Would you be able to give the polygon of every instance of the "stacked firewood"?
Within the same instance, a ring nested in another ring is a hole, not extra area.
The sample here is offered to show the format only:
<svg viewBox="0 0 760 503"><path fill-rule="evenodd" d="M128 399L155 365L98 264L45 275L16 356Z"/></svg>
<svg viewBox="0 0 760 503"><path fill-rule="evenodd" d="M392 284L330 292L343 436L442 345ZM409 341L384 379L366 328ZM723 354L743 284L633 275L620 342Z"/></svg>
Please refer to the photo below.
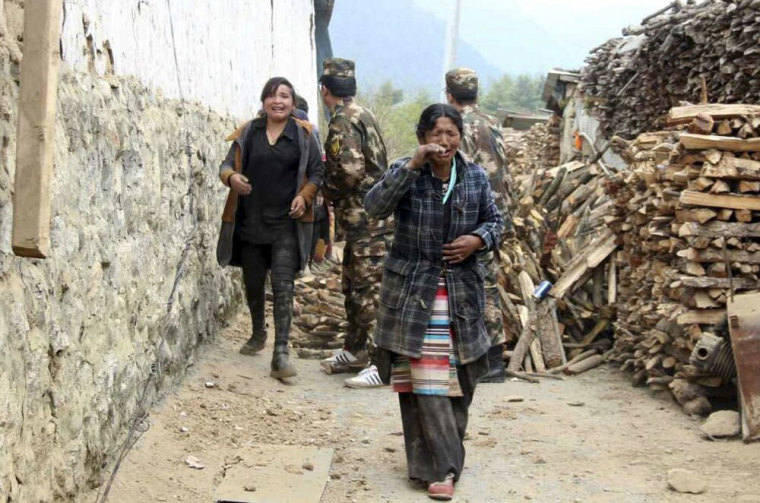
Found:
<svg viewBox="0 0 760 503"><path fill-rule="evenodd" d="M681 102L759 103L760 90L760 50L756 35L760 25L757 0L732 0L700 2L696 5L685 5L681 2L674 2L661 13L649 17L639 26L624 30L624 37L611 40L591 52L582 76L582 88L586 101L593 106L607 138L617 134L629 139L643 131L653 131L664 127L664 117L668 110Z"/></svg>
<svg viewBox="0 0 760 503"><path fill-rule="evenodd" d="M509 373L525 378L544 376L564 370L577 372L601 362L599 352L610 348L611 341L601 336L607 334L614 314L614 289L607 288L610 278L609 256L616 247L614 236L605 225L604 217L614 204L606 193L605 182L610 173L602 164L576 161L556 167L558 156L546 156L540 150L551 144L550 140L538 140L539 136L558 135L545 127L535 127L522 137L518 155L513 155L511 167L517 193L513 210L514 237L505 242L501 250L503 275L500 279L500 290L508 335ZM534 298L534 290L543 280L555 283L546 299ZM568 365L568 358L577 360L578 364Z"/></svg>
<svg viewBox="0 0 760 503"><path fill-rule="evenodd" d="M708 397L722 394L728 380L707 369L695 367L691 354L704 333L723 333L726 300L736 291L757 289L760 285L760 147L760 107L741 105L701 105L674 108L667 117L668 125L689 129L681 132L669 131L643 134L632 143L625 154L632 168L608 185L616 201L615 213L607 218L611 229L618 234L623 249L619 254L619 315L613 359L632 371L634 382L661 388L669 387L689 412L706 413L710 408Z"/></svg>
<svg viewBox="0 0 760 503"><path fill-rule="evenodd" d="M341 291L341 269L339 264L324 262L324 266L313 266L311 274L296 280L295 311L291 339L293 346L300 358L324 358L330 356L334 350L342 348L347 324L344 305L344 297Z"/></svg>

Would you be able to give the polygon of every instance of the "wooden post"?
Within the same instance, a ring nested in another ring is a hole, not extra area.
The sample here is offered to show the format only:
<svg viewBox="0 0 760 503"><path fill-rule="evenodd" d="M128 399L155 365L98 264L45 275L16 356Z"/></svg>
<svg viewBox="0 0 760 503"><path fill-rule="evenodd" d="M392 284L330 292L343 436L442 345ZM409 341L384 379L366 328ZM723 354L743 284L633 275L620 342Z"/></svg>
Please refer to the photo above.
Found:
<svg viewBox="0 0 760 503"><path fill-rule="evenodd" d="M13 205L14 211L12 241L13 252L19 256L44 258L48 255L50 243L50 182L52 173L56 107L60 56L60 37L62 0L35 0L24 4L24 44L20 78L20 94L18 112L16 164Z"/></svg>

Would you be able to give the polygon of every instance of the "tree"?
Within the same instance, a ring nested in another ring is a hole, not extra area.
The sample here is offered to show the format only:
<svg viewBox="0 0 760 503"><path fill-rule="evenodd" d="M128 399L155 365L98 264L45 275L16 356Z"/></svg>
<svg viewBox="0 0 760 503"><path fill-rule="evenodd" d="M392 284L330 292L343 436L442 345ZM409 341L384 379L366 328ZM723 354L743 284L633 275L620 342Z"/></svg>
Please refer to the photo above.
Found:
<svg viewBox="0 0 760 503"><path fill-rule="evenodd" d="M493 113L501 109L506 109L518 112L533 112L544 105L541 99L545 78L539 75L533 76L525 74L514 77L506 74L497 81L491 84L480 101L482 107Z"/></svg>

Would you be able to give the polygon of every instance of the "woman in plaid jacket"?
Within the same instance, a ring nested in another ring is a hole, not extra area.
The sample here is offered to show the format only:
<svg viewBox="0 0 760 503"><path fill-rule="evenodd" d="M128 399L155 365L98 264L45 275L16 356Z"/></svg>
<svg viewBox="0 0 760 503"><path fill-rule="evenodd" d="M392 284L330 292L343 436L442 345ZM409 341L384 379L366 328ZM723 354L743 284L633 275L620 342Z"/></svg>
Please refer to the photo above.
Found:
<svg viewBox="0 0 760 503"><path fill-rule="evenodd" d="M468 412L477 380L488 372L487 352L490 345L482 316L485 304L484 271L475 256L496 247L503 227L503 220L493 200L485 172L477 165L467 161L459 151L463 128L461 115L450 105L434 104L424 110L416 127L420 146L411 158L399 158L364 198L365 209L371 217L382 219L394 214L396 223L393 247L385 259L375 340L376 347L391 353L391 385L399 395L410 479L428 482L428 495L435 499L450 499L464 464L464 438Z"/></svg>

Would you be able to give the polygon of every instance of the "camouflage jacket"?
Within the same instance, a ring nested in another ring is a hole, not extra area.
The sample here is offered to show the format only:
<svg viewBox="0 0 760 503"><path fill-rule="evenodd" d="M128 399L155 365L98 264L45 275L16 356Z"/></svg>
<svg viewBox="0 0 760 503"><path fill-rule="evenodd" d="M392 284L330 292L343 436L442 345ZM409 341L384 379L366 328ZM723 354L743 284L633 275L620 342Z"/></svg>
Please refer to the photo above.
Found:
<svg viewBox="0 0 760 503"><path fill-rule="evenodd" d="M369 218L363 206L363 200L366 193L383 175L387 168L387 154L378 123L372 112L360 106L353 99L335 106L325 142L326 161L325 168L325 181L322 191L325 197L333 202L336 214L336 231L338 238L354 241L392 232L392 220L378 220Z"/></svg>
<svg viewBox="0 0 760 503"><path fill-rule="evenodd" d="M471 161L481 166L488 175L494 199L505 220L505 225L510 226L509 209L513 196L512 191L512 181L506 159L506 145L500 129L497 124L495 119L479 109L478 105L466 105L461 112L464 125L464 133L460 148Z"/></svg>
<svg viewBox="0 0 760 503"><path fill-rule="evenodd" d="M439 278L444 268L442 256L443 244L452 242L457 237L469 234L479 236L487 247L459 264L445 266L451 320L456 348L462 363L470 363L488 351L490 344L483 318L485 303L484 279L486 270L476 257L498 247L503 220L493 200L485 172L473 163L468 163L457 153L457 178L451 197L449 235L443 236L445 206L440 195L435 193L431 169L427 163L417 171L407 169L408 157L397 160L380 181L365 197L365 205L369 214L381 218L395 213L396 227L391 252L385 257L374 342L378 347L419 359L435 297Z"/></svg>

